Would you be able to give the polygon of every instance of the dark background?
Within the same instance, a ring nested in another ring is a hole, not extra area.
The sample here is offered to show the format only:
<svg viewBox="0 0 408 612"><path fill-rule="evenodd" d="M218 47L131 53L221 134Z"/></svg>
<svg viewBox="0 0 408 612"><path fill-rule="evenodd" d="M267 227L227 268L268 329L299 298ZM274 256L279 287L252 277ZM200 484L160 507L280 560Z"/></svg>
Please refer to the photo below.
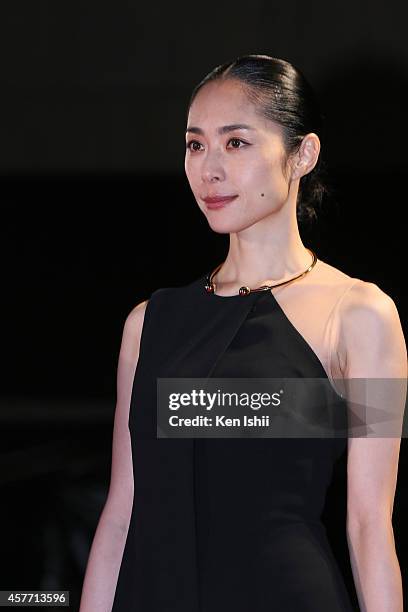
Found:
<svg viewBox="0 0 408 612"><path fill-rule="evenodd" d="M133 1L65 3L26 0L2 4L1 31L0 159L2 276L2 332L3 362L0 464L2 566L0 589L69 589L72 610L77 610L89 548L109 486L112 430L116 388L116 368L124 320L131 309L158 287L184 285L219 264L227 253L228 237L212 233L198 208L184 173L184 135L187 103L193 87L216 65L246 53L263 53L286 59L302 70L318 94L327 119L327 139L322 154L328 166L332 190L314 227L301 227L302 240L324 260L350 275L375 283L395 300L406 336L407 295L405 288L405 212L407 123L405 119L408 53L403 2L299 2L203 3L137 3ZM403 439L394 515L396 543L403 575L408 560L403 519L408 503L403 481L407 466L406 443ZM340 477L332 498L334 516L331 536L340 551L343 484ZM345 550L338 560L350 582Z"/></svg>

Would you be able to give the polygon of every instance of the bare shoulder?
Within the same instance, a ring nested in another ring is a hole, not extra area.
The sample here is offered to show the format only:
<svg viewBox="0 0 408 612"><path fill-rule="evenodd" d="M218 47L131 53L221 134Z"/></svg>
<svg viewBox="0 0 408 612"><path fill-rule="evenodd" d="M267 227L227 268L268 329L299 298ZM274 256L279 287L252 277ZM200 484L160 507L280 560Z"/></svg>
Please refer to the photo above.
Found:
<svg viewBox="0 0 408 612"><path fill-rule="evenodd" d="M397 307L392 297L374 283L356 278L342 300L340 312L340 343L348 365L348 376L353 377L405 377L407 356L405 340Z"/></svg>
<svg viewBox="0 0 408 612"><path fill-rule="evenodd" d="M393 298L376 284L350 275L319 259L320 276L319 281L336 306L336 372L338 368L344 377L404 377L406 365L406 347L397 306Z"/></svg>
<svg viewBox="0 0 408 612"><path fill-rule="evenodd" d="M342 302L341 314L343 322L351 329L355 331L362 331L370 327L374 330L377 326L379 332L384 327L400 322L397 306L391 296L381 289L377 284L359 279L355 279L355 281L347 292Z"/></svg>
<svg viewBox="0 0 408 612"><path fill-rule="evenodd" d="M318 259L318 267L315 269L319 270L319 278L320 282L326 286L331 287L338 285L342 285L346 284L351 281L353 277L336 267L323 260Z"/></svg>
<svg viewBox="0 0 408 612"><path fill-rule="evenodd" d="M340 290L340 294L344 293L341 302L343 318L347 316L353 319L365 314L373 317L377 316L381 318L396 314L397 309L393 299L376 284L349 275L343 271L323 261L319 260L320 264L321 273L329 288L332 289L337 285Z"/></svg>

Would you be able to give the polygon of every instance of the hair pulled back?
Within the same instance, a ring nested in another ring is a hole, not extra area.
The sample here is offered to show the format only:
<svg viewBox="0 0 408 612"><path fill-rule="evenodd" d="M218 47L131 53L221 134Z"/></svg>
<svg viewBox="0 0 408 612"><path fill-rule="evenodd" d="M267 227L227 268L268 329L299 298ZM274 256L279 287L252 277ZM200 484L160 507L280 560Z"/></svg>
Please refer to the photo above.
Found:
<svg viewBox="0 0 408 612"><path fill-rule="evenodd" d="M282 129L285 152L284 163L297 152L305 135L311 132L317 134L322 144L324 140L324 129L323 118L318 101L312 88L300 70L287 61L266 55L252 54L239 57L233 61L217 66L200 81L193 90L188 106L187 114L199 90L210 81L233 79L240 81L248 98L254 105L260 115L280 125ZM324 195L330 191L325 179L326 169L320 152L318 160L314 168L300 179L296 213L299 222L310 221L317 218L316 209L321 206Z"/></svg>

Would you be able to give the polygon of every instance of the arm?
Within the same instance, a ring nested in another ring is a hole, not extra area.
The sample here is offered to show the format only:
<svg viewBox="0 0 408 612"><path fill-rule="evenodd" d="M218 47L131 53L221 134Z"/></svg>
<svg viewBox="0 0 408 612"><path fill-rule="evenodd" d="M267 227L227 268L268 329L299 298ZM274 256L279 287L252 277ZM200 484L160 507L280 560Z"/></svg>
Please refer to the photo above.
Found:
<svg viewBox="0 0 408 612"><path fill-rule="evenodd" d="M347 537L353 574L360 606L362 612L403 612L403 600L401 574L395 547L392 519L393 506L397 477L400 442L395 426L391 437L380 437L381 433L375 437L349 437L348 444L347 485ZM378 408L383 411L390 411L390 401L384 401L374 383L370 397L370 381L367 381L368 397L366 390L362 398L353 397L353 390L359 386L346 379L378 379L381 388L381 379L398 379L406 381L407 373L407 353L399 316L393 300L373 283L361 282L353 286L343 305L340 339L341 368L348 390L347 399L362 405ZM401 424L405 402L406 387L392 406L401 412ZM399 380L391 383L400 389ZM384 380L383 387L390 388Z"/></svg>
<svg viewBox="0 0 408 612"><path fill-rule="evenodd" d="M128 426L129 409L134 375L138 359L141 334L147 300L137 305L128 316L124 326L117 370L117 398L113 430L111 476L109 489L106 501L97 526L89 556L81 595L80 612L110 612L112 608L117 582L129 525L133 501L133 472L130 434Z"/></svg>

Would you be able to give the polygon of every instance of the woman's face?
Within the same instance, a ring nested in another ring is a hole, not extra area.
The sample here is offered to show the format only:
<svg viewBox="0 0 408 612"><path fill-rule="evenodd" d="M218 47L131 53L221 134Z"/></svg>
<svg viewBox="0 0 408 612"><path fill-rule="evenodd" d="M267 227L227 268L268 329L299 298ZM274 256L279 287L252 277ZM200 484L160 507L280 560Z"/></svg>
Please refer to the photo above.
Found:
<svg viewBox="0 0 408 612"><path fill-rule="evenodd" d="M237 81L230 80L223 82L209 82L199 91L189 111L186 138L185 170L190 186L198 204L213 230L222 233L235 232L248 227L260 220L281 210L288 197L289 183L282 170L284 150L280 125L259 116ZM218 209L209 209L203 198L220 195L238 195L235 199ZM246 124L248 129L227 127L237 124Z"/></svg>

